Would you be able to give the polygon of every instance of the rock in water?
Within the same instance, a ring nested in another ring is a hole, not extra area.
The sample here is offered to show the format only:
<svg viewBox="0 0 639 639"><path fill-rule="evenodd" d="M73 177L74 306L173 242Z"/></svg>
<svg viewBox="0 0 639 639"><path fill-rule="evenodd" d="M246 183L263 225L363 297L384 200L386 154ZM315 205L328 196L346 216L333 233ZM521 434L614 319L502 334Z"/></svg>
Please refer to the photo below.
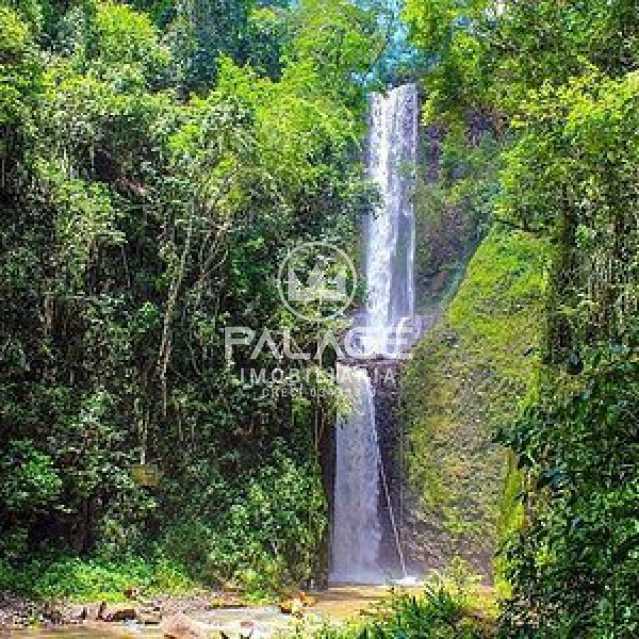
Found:
<svg viewBox="0 0 639 639"><path fill-rule="evenodd" d="M298 598L282 601L279 605L280 612L284 614L291 615L297 617L301 617L304 605Z"/></svg>
<svg viewBox="0 0 639 639"><path fill-rule="evenodd" d="M135 620L137 616L135 608L128 606L121 606L109 607L105 610L102 613L101 619L107 622L118 622L131 621Z"/></svg>
<svg viewBox="0 0 639 639"><path fill-rule="evenodd" d="M128 599L136 599L139 597L140 593L140 589L136 587L130 586L123 591L123 593L127 598Z"/></svg>
<svg viewBox="0 0 639 639"><path fill-rule="evenodd" d="M303 591L300 591L298 597L302 604L306 607L310 607L315 606L317 602L316 598L310 595Z"/></svg>
<svg viewBox="0 0 639 639"><path fill-rule="evenodd" d="M152 610L144 609L142 610L138 610L136 616L137 621L144 625L156 625L160 624L162 620L162 616L160 612Z"/></svg>
<svg viewBox="0 0 639 639"><path fill-rule="evenodd" d="M209 633L203 625L191 619L181 612L165 619L160 626L164 636L168 639L208 639Z"/></svg>

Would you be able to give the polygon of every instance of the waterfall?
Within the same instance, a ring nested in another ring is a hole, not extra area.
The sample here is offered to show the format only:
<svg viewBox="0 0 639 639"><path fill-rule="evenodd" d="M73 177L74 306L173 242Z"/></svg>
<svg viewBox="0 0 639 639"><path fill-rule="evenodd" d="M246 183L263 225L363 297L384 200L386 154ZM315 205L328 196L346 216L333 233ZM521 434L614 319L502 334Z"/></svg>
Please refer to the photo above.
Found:
<svg viewBox="0 0 639 639"><path fill-rule="evenodd" d="M371 107L367 164L368 174L380 190L381 200L373 216L366 222L365 263L368 294L366 311L371 353L392 356L395 351L394 337L401 325L414 316L414 275L415 231L413 209L410 190L417 152L418 99L415 85L405 85L390 91L388 95L374 94L371 98Z"/></svg>
<svg viewBox="0 0 639 639"><path fill-rule="evenodd" d="M332 543L332 566L331 581L349 581L363 583L374 583L383 581L383 574L378 565L378 556L381 537L381 527L378 514L379 488L379 458L375 424L374 390L366 369L338 365L338 381L351 404L348 415L339 417L336 428L336 461L334 511L334 523Z"/></svg>
<svg viewBox="0 0 639 639"><path fill-rule="evenodd" d="M398 354L397 336L414 315L414 274L415 230L411 194L412 177L416 160L418 109L416 85L404 85L388 92L371 96L367 161L368 175L379 187L380 201L375 213L365 224L364 235L367 294L365 321L367 332L364 345L366 352L372 356L392 357ZM339 418L336 427L336 451L330 580L336 582L380 583L384 581L385 571L380 560L383 527L380 516L380 499L386 499L398 555L405 577L405 569L379 446L375 410L375 390L366 367L338 365L338 382L350 402L350 411Z"/></svg>

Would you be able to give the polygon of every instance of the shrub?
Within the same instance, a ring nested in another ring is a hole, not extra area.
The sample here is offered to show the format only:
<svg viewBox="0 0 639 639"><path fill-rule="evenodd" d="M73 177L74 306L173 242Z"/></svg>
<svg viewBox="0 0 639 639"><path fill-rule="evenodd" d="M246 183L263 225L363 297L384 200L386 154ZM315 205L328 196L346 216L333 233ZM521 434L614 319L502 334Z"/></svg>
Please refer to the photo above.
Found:
<svg viewBox="0 0 639 639"><path fill-rule="evenodd" d="M389 603L379 608L371 620L364 623L353 624L345 628L326 626L317 635L317 639L402 639L412 637L420 637L426 639L486 639L492 636L491 622L482 619L467 608L462 598L443 587L432 588L428 587L422 597L404 594L393 596Z"/></svg>

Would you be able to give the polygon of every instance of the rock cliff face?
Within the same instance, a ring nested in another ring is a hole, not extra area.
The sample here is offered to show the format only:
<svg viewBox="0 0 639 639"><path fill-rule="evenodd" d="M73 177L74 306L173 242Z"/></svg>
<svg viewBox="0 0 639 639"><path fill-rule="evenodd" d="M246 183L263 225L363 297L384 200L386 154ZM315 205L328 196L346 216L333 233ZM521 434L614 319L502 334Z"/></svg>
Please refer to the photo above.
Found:
<svg viewBox="0 0 639 639"><path fill-rule="evenodd" d="M375 389L375 398L378 438L381 456L382 488L379 498L379 509L382 526L381 561L387 571L397 578L401 578L401 564L407 560L405 549L409 532L406 528L407 486L405 480L405 440L399 413L399 378L401 374L401 363L394 361L371 363L371 377L376 380ZM408 561L406 568L409 574L419 568ZM398 540L403 555L399 555Z"/></svg>
<svg viewBox="0 0 639 639"><path fill-rule="evenodd" d="M383 364L393 370L394 386L376 382L376 407L383 468L409 574L445 569L458 557L468 562L472 570L491 580L497 539L516 514L503 489L506 478L514 485L511 464L502 449L492 443L492 435L526 393L536 373L542 296L543 248L538 240L522 234L483 230L481 216L459 204L452 206L442 185L442 132L435 127L422 130L415 199L416 235L416 312L427 313L422 337L407 361ZM383 524L382 554L389 569L397 565L397 552L386 495L380 495L380 508ZM480 118L469 119L467 139L478 143L487 126ZM368 365L374 378L386 379L373 372L379 361Z"/></svg>
<svg viewBox="0 0 639 639"><path fill-rule="evenodd" d="M538 368L538 346L543 283L539 241L528 236L492 231L481 244L470 262L457 292L437 323L418 345L400 378L402 413L406 435L406 467L410 485L419 501L405 511L409 517L405 525L415 533L410 536L411 553L429 568L443 568L456 556L467 560L475 570L489 578L497 539L512 514L503 497L508 461L503 451L492 442L493 433L513 415L513 409L528 391Z"/></svg>

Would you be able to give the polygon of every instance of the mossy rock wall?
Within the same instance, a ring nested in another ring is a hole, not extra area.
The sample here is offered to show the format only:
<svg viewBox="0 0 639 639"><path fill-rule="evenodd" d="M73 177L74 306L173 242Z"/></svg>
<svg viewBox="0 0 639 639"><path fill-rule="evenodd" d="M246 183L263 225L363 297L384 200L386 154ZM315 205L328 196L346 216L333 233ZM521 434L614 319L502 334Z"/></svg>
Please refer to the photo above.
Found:
<svg viewBox="0 0 639 639"><path fill-rule="evenodd" d="M531 387L538 368L543 285L544 248L540 240L526 234L493 229L479 246L454 297L436 325L418 345L403 372L401 383L402 412L409 443L408 464L410 484L416 497L410 524L413 529L411 555L426 567L443 568L454 556L469 560L474 569L487 576L492 573L492 561L499 529L508 524L510 504L503 500L508 463L504 450L491 442L496 427L514 418L521 401Z"/></svg>

